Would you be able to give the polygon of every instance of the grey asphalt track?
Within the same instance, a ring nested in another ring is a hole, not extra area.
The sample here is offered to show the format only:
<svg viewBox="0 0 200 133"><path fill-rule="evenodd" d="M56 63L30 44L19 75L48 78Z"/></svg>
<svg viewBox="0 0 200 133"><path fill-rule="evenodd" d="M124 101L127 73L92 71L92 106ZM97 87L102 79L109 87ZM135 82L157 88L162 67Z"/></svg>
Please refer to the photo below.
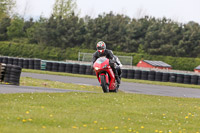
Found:
<svg viewBox="0 0 200 133"><path fill-rule="evenodd" d="M126 82L122 82L120 87L119 89L127 93L133 93L144 94L153 95L168 96L179 97L183 97L200 98L200 89L188 88L177 87L165 86L156 85L146 84L134 83ZM76 77L63 76L51 75L43 74L29 73L25 73L23 72L21 76L24 77L30 77L40 79L45 79L49 80L62 82L67 83L72 83L77 84L88 85L99 86L97 79L84 78ZM41 88L37 87L36 90L34 90L34 87L29 87L34 91L40 91L40 88L43 93L44 92L48 92L48 89ZM0 85L0 94L1 92L1 86L3 85ZM28 88L26 87L22 87L22 89ZM20 86L18 86L17 89L20 89ZM59 90L57 89L54 91L56 92ZM15 93L14 90L13 88L13 93ZM70 90L66 90L64 91L68 91Z"/></svg>
<svg viewBox="0 0 200 133"><path fill-rule="evenodd" d="M71 90L61 89L49 88L35 87L23 86L7 85L2 85L1 83L0 88L0 93L6 94L7 93L40 93L45 92L54 93L54 92L56 93L73 92L71 91L76 92L90 92L88 91L83 91Z"/></svg>

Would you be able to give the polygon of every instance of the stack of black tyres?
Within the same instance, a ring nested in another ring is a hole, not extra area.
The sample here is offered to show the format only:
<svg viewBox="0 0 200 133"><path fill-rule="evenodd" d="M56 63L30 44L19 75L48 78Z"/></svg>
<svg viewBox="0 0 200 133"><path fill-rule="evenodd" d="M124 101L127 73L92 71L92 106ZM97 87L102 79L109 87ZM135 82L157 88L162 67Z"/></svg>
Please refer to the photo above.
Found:
<svg viewBox="0 0 200 133"><path fill-rule="evenodd" d="M191 75L187 74L184 75L184 79L183 83L186 84L191 84Z"/></svg>
<svg viewBox="0 0 200 133"><path fill-rule="evenodd" d="M72 73L73 64L66 64L66 67L65 72L70 73Z"/></svg>
<svg viewBox="0 0 200 133"><path fill-rule="evenodd" d="M84 65L80 65L79 72L79 74L86 74L86 67L88 66Z"/></svg>
<svg viewBox="0 0 200 133"><path fill-rule="evenodd" d="M6 70L6 64L2 63L0 63L0 82L2 82L4 78L5 68Z"/></svg>
<svg viewBox="0 0 200 133"><path fill-rule="evenodd" d="M53 63L51 62L46 62L46 71L52 71L52 69Z"/></svg>
<svg viewBox="0 0 200 133"><path fill-rule="evenodd" d="M34 69L34 59L29 59L29 65L28 69Z"/></svg>
<svg viewBox="0 0 200 133"><path fill-rule="evenodd" d="M2 62L2 63L7 64L8 64L8 57L3 57Z"/></svg>
<svg viewBox="0 0 200 133"><path fill-rule="evenodd" d="M157 72L153 71L149 71L148 78L148 80L153 81L155 80L155 73Z"/></svg>
<svg viewBox="0 0 200 133"><path fill-rule="evenodd" d="M86 68L86 75L93 75L93 70L90 65L87 65Z"/></svg>
<svg viewBox="0 0 200 133"><path fill-rule="evenodd" d="M18 66L14 65L13 65L7 64L9 65L6 65L5 73L3 81L9 83L13 85L19 85L21 72L22 68Z"/></svg>
<svg viewBox="0 0 200 133"><path fill-rule="evenodd" d="M79 72L80 64L73 64L72 73L75 74L79 74Z"/></svg>
<svg viewBox="0 0 200 133"><path fill-rule="evenodd" d="M162 79L163 73L158 71L155 73L155 81L162 81Z"/></svg>
<svg viewBox="0 0 200 133"><path fill-rule="evenodd" d="M34 59L34 69L39 70L41 69L41 60L39 59Z"/></svg>
<svg viewBox="0 0 200 133"><path fill-rule="evenodd" d="M164 82L168 82L169 80L169 75L170 77L169 73L163 73L162 80Z"/></svg>
<svg viewBox="0 0 200 133"><path fill-rule="evenodd" d="M200 76L198 76L198 79L197 84L200 85Z"/></svg>
<svg viewBox="0 0 200 133"><path fill-rule="evenodd" d="M57 62L53 62L52 67L52 71L54 72L58 72L59 68L59 63Z"/></svg>
<svg viewBox="0 0 200 133"><path fill-rule="evenodd" d="M134 79L141 79L141 70L135 70L134 77Z"/></svg>
<svg viewBox="0 0 200 133"><path fill-rule="evenodd" d="M191 84L193 84L197 85L198 83L198 78L200 78L196 75L191 75Z"/></svg>
<svg viewBox="0 0 200 133"><path fill-rule="evenodd" d="M19 61L19 59L17 58L13 58L13 63L12 64L17 66Z"/></svg>
<svg viewBox="0 0 200 133"><path fill-rule="evenodd" d="M128 70L126 69L122 69L122 78L127 78L128 72Z"/></svg>
<svg viewBox="0 0 200 133"><path fill-rule="evenodd" d="M0 56L0 63L2 63L3 57Z"/></svg>
<svg viewBox="0 0 200 133"><path fill-rule="evenodd" d="M13 58L8 58L8 60L7 64L11 64L12 66L13 62Z"/></svg>
<svg viewBox="0 0 200 133"><path fill-rule="evenodd" d="M169 76L169 82L176 82L177 76L177 74L175 73L170 73Z"/></svg>
<svg viewBox="0 0 200 133"><path fill-rule="evenodd" d="M184 75L182 74L177 74L177 77L176 82L179 83L183 83L184 79Z"/></svg>
<svg viewBox="0 0 200 133"><path fill-rule="evenodd" d="M61 72L65 72L66 66L66 64L65 63L61 63L60 62L58 71Z"/></svg>
<svg viewBox="0 0 200 133"><path fill-rule="evenodd" d="M29 69L29 60L28 59L24 59L23 64L23 68L28 69Z"/></svg>
<svg viewBox="0 0 200 133"><path fill-rule="evenodd" d="M18 67L19 65L22 69L23 67L23 63L24 59L22 58L20 58L18 62Z"/></svg>
<svg viewBox="0 0 200 133"><path fill-rule="evenodd" d="M131 69L129 69L127 73L127 78L130 79L134 79L135 70Z"/></svg>
<svg viewBox="0 0 200 133"><path fill-rule="evenodd" d="M142 71L141 74L141 79L144 80L148 80L148 77L149 71Z"/></svg>

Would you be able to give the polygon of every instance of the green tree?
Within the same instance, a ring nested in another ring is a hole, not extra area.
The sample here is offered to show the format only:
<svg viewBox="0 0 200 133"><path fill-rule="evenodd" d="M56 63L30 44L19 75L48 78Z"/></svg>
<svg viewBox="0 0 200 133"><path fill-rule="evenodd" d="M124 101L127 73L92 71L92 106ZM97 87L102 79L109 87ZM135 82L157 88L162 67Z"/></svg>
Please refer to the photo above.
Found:
<svg viewBox="0 0 200 133"><path fill-rule="evenodd" d="M71 14L72 16L72 12L73 14L77 8L77 5L75 0L56 0L55 4L54 5L53 12L53 16L57 18L61 18L61 19L69 17Z"/></svg>
<svg viewBox="0 0 200 133"><path fill-rule="evenodd" d="M7 29L10 25L11 19L9 17L5 17L1 20L0 21L0 41L3 41L8 39L7 30Z"/></svg>
<svg viewBox="0 0 200 133"><path fill-rule="evenodd" d="M9 38L12 39L13 38L17 38L24 37L25 34L23 29L24 25L24 20L21 18L17 16L11 21L11 25L6 29L8 29L7 33Z"/></svg>
<svg viewBox="0 0 200 133"><path fill-rule="evenodd" d="M10 16L13 10L12 10L15 5L15 1L13 0L0 0L0 20L5 17L8 16Z"/></svg>

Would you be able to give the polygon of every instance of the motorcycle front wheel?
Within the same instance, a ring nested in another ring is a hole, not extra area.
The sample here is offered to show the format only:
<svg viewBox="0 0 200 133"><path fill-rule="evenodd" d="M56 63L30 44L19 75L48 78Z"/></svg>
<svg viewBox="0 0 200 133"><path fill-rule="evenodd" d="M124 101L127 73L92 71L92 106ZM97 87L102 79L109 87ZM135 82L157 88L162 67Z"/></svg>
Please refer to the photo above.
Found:
<svg viewBox="0 0 200 133"><path fill-rule="evenodd" d="M109 88L107 82L106 84L106 79L105 75L100 75L101 81L101 83L102 89L104 93L108 93L109 92Z"/></svg>

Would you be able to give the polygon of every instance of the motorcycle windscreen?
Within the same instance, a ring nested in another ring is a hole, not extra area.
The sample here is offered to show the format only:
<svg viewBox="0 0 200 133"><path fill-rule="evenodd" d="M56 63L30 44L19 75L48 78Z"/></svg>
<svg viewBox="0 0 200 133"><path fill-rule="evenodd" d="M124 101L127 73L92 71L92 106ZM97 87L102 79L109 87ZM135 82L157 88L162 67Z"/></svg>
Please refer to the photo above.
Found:
<svg viewBox="0 0 200 133"><path fill-rule="evenodd" d="M101 57L97 59L96 62L96 63L100 64L104 63L107 59L106 57Z"/></svg>

